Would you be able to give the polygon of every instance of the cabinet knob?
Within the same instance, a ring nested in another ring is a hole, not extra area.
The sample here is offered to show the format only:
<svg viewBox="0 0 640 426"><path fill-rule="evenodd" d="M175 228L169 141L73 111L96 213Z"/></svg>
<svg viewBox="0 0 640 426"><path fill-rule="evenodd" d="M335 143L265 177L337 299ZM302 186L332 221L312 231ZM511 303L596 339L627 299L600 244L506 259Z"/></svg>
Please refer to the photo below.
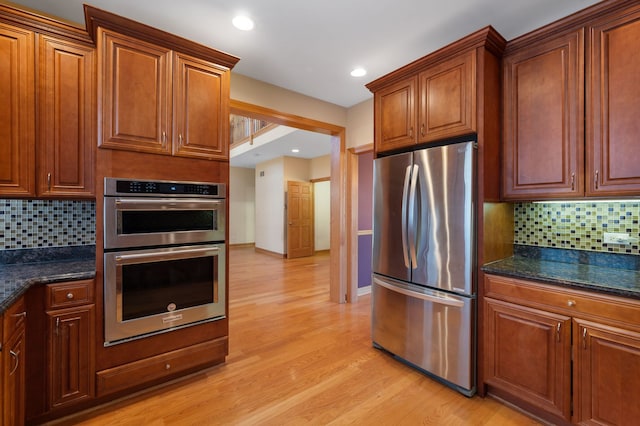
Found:
<svg viewBox="0 0 640 426"><path fill-rule="evenodd" d="M67 292L66 298L69 300L73 300L74 298L74 294L70 292L68 294Z"/></svg>
<svg viewBox="0 0 640 426"><path fill-rule="evenodd" d="M165 366L165 369L168 370L172 367L171 366L168 362Z"/></svg>
<svg viewBox="0 0 640 426"><path fill-rule="evenodd" d="M570 307L575 307L576 305L576 304L575 300L568 300L567 302L567 306Z"/></svg>

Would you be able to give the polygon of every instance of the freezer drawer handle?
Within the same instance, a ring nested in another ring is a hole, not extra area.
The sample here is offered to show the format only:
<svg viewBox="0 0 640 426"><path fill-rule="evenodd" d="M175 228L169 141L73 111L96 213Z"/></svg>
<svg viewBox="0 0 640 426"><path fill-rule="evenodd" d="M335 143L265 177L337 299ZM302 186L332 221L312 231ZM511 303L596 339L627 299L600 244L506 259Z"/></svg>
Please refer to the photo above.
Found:
<svg viewBox="0 0 640 426"><path fill-rule="evenodd" d="M375 283L389 290L411 297L439 304L442 304L457 307L464 307L464 302L460 300L450 297L446 296L436 296L413 291L396 286L378 279L374 279Z"/></svg>

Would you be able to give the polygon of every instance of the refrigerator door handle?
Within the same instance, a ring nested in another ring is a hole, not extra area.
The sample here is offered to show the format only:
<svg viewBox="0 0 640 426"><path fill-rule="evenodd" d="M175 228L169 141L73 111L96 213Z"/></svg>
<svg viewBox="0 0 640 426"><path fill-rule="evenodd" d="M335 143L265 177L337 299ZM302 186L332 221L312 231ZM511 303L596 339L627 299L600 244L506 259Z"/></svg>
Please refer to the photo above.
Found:
<svg viewBox="0 0 640 426"><path fill-rule="evenodd" d="M409 297L415 298L438 304L451 306L460 308L464 307L464 301L458 299L450 296L444 295L429 294L421 292L414 291L397 286L374 277L374 283L383 287L391 291L399 293Z"/></svg>
<svg viewBox="0 0 640 426"><path fill-rule="evenodd" d="M409 201L409 214L408 212L409 220L409 249L412 269L417 269L418 266L417 261L417 253L416 248L417 236L415 211L416 199L416 187L418 180L419 166L415 164L412 166L411 179Z"/></svg>
<svg viewBox="0 0 640 426"><path fill-rule="evenodd" d="M401 234L402 240L403 257L404 259L405 265L408 269L410 267L408 251L407 237L407 215L408 201L409 185L411 174L411 166L407 166L406 169L404 183L403 187L402 208L402 212L401 216L402 220L401 226L402 230Z"/></svg>

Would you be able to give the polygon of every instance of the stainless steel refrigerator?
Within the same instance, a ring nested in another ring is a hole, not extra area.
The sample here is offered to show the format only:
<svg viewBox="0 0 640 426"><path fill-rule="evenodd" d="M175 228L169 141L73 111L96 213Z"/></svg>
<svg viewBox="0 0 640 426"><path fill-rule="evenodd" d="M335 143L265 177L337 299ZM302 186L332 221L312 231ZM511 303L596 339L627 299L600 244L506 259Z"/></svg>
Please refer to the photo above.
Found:
<svg viewBox="0 0 640 426"><path fill-rule="evenodd" d="M402 360L469 396L475 393L476 310L475 241L476 144L472 141L440 146L374 159L372 290L372 338L374 346L385 350Z"/></svg>

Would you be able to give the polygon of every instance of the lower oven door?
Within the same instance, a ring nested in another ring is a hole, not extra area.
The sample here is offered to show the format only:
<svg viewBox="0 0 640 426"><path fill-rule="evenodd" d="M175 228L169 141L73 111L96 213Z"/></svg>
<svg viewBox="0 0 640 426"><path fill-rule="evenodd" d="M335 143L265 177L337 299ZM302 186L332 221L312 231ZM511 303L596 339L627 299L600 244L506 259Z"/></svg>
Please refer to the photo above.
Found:
<svg viewBox="0 0 640 426"><path fill-rule="evenodd" d="M225 269L225 244L214 244L109 252L104 253L104 301L105 323L105 346L152 333L162 332L198 322L226 318Z"/></svg>

